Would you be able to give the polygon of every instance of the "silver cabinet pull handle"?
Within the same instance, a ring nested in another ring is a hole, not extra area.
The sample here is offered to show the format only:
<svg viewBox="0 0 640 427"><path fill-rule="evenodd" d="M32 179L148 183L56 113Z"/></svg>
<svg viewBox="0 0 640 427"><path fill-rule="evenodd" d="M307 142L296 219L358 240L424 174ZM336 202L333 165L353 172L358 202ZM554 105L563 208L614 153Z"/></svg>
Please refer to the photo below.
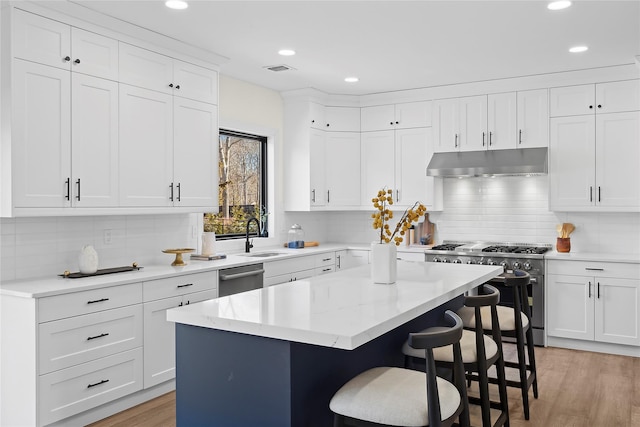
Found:
<svg viewBox="0 0 640 427"><path fill-rule="evenodd" d="M232 280L235 279L263 274L265 270L263 269L259 269L261 270L257 270L246 272L234 274L220 274L219 276L219 280L222 281Z"/></svg>

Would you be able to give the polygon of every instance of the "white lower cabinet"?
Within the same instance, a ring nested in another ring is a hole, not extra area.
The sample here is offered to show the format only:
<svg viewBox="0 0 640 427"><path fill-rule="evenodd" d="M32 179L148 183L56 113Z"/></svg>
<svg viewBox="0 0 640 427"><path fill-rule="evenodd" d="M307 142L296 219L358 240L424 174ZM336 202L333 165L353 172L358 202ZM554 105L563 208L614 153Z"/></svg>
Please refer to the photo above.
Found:
<svg viewBox="0 0 640 427"><path fill-rule="evenodd" d="M264 274L264 287L266 287L278 284L300 280L311 277L336 271L338 269L336 263L336 252L328 252L326 253L310 255L284 260L271 261L264 264L265 273Z"/></svg>
<svg viewBox="0 0 640 427"><path fill-rule="evenodd" d="M211 299L218 297L217 276L217 271L198 273L143 282L144 306L144 388L148 388L174 378L175 374L175 323L166 321L166 313L167 309Z"/></svg>
<svg viewBox="0 0 640 427"><path fill-rule="evenodd" d="M549 260L546 281L547 293L547 323L546 328L548 336L606 343L640 346L640 266L633 264L575 261L561 261Z"/></svg>
<svg viewBox="0 0 640 427"><path fill-rule="evenodd" d="M134 349L40 376L39 380L40 420L39 425L46 425L82 412L127 395L142 389L142 347Z"/></svg>

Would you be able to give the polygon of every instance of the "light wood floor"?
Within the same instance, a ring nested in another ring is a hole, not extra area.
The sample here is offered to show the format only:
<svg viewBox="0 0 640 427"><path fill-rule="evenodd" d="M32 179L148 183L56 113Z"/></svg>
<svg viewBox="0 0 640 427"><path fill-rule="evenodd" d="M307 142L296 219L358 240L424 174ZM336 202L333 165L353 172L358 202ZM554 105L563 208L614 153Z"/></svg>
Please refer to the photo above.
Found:
<svg viewBox="0 0 640 427"><path fill-rule="evenodd" d="M538 366L539 399L534 399L530 390L530 406L531 416L529 421L524 420L521 397L519 389L508 388L510 406L510 422L512 427L581 427L592 426L607 427L611 426L622 427L640 426L640 358L636 358L554 348L536 348L536 358ZM172 392L91 425L91 427L175 427L175 393ZM472 408L472 424L476 426L480 425L479 408ZM505 350L505 358L514 359L514 351Z"/></svg>

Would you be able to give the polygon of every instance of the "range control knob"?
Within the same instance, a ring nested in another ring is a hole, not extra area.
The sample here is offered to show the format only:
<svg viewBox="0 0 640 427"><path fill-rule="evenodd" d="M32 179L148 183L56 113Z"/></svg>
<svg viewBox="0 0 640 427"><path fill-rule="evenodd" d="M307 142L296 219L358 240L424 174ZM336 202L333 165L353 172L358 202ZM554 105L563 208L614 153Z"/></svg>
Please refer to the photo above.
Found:
<svg viewBox="0 0 640 427"><path fill-rule="evenodd" d="M479 259L481 260L478 260L477 264L480 265L484 265L485 263L484 259Z"/></svg>
<svg viewBox="0 0 640 427"><path fill-rule="evenodd" d="M528 271L532 269L532 268L531 264L528 261L523 264L523 266L524 270Z"/></svg>
<svg viewBox="0 0 640 427"><path fill-rule="evenodd" d="M471 259L470 259L466 261L466 264L475 264L475 261Z"/></svg>
<svg viewBox="0 0 640 427"><path fill-rule="evenodd" d="M450 263L451 262L448 258L444 258L442 262L446 263Z"/></svg>
<svg viewBox="0 0 640 427"><path fill-rule="evenodd" d="M500 264L505 270L509 268L509 265L507 261L503 261L501 262L500 263Z"/></svg>
<svg viewBox="0 0 640 427"><path fill-rule="evenodd" d="M456 264L460 264L463 262L458 258L456 259L455 259L451 262Z"/></svg>
<svg viewBox="0 0 640 427"><path fill-rule="evenodd" d="M441 262L440 258L436 257L434 257L433 260L433 262Z"/></svg>
<svg viewBox="0 0 640 427"><path fill-rule="evenodd" d="M496 265L496 262L490 259L487 261L487 265L493 266Z"/></svg>
<svg viewBox="0 0 640 427"><path fill-rule="evenodd" d="M520 269L522 266L520 262L518 261L514 261L512 265L513 269L516 270Z"/></svg>

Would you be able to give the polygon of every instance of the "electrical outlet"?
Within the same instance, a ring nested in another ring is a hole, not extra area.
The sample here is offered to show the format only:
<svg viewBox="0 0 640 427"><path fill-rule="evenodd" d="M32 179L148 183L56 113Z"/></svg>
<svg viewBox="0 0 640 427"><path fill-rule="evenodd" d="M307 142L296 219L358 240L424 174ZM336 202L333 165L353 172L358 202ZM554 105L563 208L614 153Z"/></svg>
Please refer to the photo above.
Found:
<svg viewBox="0 0 640 427"><path fill-rule="evenodd" d="M112 230L110 229L105 229L103 233L103 240L104 244L109 245L112 243Z"/></svg>

